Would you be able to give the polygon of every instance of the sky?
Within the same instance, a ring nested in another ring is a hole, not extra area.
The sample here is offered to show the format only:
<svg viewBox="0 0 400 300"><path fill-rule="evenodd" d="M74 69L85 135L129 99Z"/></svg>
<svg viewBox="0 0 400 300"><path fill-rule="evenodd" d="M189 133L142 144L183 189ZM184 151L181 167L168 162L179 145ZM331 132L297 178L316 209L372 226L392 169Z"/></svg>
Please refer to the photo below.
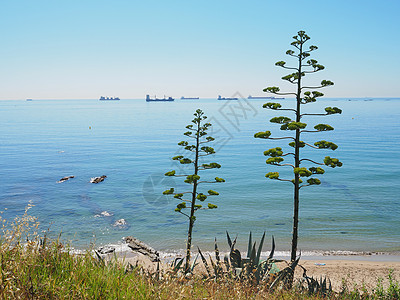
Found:
<svg viewBox="0 0 400 300"><path fill-rule="evenodd" d="M400 0L338 0L334 1L306 0L301 1L253 0L241 1L212 0L193 1L77 0L60 1L54 0L0 0L0 100L27 99L95 99L101 96L118 96L122 99L144 98L146 94L177 97L215 97L219 95L227 97L237 94L257 96L264 95L262 89L268 86L279 86L286 91L292 91L293 87L285 84L280 78L288 73L273 64L283 59L289 65L296 65L295 61L284 53L291 48L292 37L300 30L304 30L311 38L308 44L318 46L312 57L325 67L324 71L305 77L307 83L316 83L326 78L336 84L323 90L326 97L400 97L400 86L397 74L400 69L399 51L400 47Z"/></svg>

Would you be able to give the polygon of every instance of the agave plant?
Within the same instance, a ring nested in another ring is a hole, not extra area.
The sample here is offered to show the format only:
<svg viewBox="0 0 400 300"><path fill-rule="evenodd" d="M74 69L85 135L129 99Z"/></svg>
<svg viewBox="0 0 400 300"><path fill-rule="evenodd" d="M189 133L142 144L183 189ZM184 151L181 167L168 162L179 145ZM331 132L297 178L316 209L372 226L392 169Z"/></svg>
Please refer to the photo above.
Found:
<svg viewBox="0 0 400 300"><path fill-rule="evenodd" d="M265 231L262 237L259 246L257 247L255 242L252 241L252 234L250 231L248 246L247 256L243 257L239 250L235 248L237 237L232 242L232 240L227 231L227 239L230 250L229 254L226 254L224 258L224 264L222 264L219 251L216 240L215 241L215 262L211 256L210 256L209 260L211 267L198 247L198 250L208 275L211 278L216 278L224 276L240 280L245 280L255 284L265 283L271 291L279 286L279 285L286 286L292 281L293 271L297 264L298 264L299 258L292 262L288 263L287 261L275 259L273 257L275 249L275 244L274 237L272 237L272 247L268 257L266 260L261 260L261 254L265 236ZM275 264L279 262L284 262L288 265L283 270L279 270Z"/></svg>

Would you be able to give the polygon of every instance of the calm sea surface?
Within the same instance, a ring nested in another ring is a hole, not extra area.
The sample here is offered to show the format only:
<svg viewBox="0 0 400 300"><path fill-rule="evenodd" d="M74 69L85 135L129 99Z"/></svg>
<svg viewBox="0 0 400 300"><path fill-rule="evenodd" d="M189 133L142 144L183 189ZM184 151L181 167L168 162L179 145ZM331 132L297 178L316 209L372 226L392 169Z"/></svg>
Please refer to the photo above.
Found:
<svg viewBox="0 0 400 300"><path fill-rule="evenodd" d="M188 186L179 178L166 178L162 174L173 169L178 171L181 166L175 164L170 158L181 153L177 143L186 137L182 135L196 108L201 108L214 126L210 135L216 138L214 147L218 153L210 159L221 164L221 169L202 172L204 178L223 177L227 183L204 186L205 191L211 188L219 192L220 196L212 199L220 207L213 211L198 211L193 243L210 250L215 236L225 246L225 230L238 237L240 248L245 248L249 231L258 239L265 230L268 237L275 236L278 250L290 250L293 187L291 183L268 180L264 177L267 172L276 171L289 175L289 170L266 165L263 151L278 146L285 147L285 141L271 141L252 138L255 132L269 130L276 136L282 136L279 126L268 122L270 118L279 114L262 108L263 100L218 101L214 99L180 100L170 103L147 103L143 100L124 100L118 101L69 100L0 101L0 209L3 217L10 220L23 213L30 199L35 206L29 212L38 218L44 228L50 228L54 235L59 233L76 247L84 247L95 240L96 244L117 243L124 236L132 235L162 251L184 249L187 229L187 219L174 211L176 200L161 195L164 190L173 186L178 191L185 191ZM303 106L304 112L321 112L325 106L336 106L343 109L343 114L324 117L303 117L310 127L318 123L327 123L336 128L333 132L303 134L303 140L312 143L319 140L328 140L340 145L336 151L304 149L303 156L319 161L326 156L337 157L344 163L342 168L325 168L326 173L319 177L323 184L301 189L299 249L308 250L400 251L400 99L322 99L316 103ZM90 177L107 175L105 182L91 185ZM112 226L118 219L125 219L128 225L123 228ZM294 106L294 100L287 99L279 101L288 107ZM56 183L61 178L70 174L76 177L62 183ZM111 216L102 216L101 212L108 212Z"/></svg>

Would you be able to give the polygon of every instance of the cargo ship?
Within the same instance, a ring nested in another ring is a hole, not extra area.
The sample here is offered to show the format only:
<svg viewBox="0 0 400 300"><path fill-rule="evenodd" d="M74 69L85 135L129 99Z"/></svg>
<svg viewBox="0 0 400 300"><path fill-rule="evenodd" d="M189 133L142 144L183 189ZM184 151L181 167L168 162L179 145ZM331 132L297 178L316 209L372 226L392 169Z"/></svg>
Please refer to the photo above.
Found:
<svg viewBox="0 0 400 300"><path fill-rule="evenodd" d="M161 102L167 102L174 101L175 99L171 97L166 98L164 95L164 98L157 98L156 95L153 99L148 95L146 95L146 102L152 102L156 101Z"/></svg>
<svg viewBox="0 0 400 300"><path fill-rule="evenodd" d="M218 100L238 100L238 98L233 98L235 97L229 98L222 97L219 95L217 99Z"/></svg>
<svg viewBox="0 0 400 300"><path fill-rule="evenodd" d="M196 100L200 98L198 97L185 97L183 96L179 99L184 100Z"/></svg>
<svg viewBox="0 0 400 300"><path fill-rule="evenodd" d="M115 98L111 97L106 97L102 96L98 99L101 101L117 101L121 99L118 97L113 97Z"/></svg>
<svg viewBox="0 0 400 300"><path fill-rule="evenodd" d="M282 97L282 98L273 97L272 95L272 97L260 96L253 96L249 95L247 99L286 99Z"/></svg>

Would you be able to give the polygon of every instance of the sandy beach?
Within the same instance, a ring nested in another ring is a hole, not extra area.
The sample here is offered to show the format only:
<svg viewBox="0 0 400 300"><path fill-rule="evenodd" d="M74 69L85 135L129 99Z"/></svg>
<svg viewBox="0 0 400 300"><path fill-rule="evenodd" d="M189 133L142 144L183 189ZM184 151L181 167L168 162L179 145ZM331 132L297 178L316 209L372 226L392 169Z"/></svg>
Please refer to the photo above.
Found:
<svg viewBox="0 0 400 300"><path fill-rule="evenodd" d="M306 257L300 260L300 265L304 267L307 271L307 275L317 279L326 277L330 279L332 284L333 290L338 292L342 290L344 282L349 290L356 288L360 290L364 288L370 291L376 288L380 279L385 289L389 283L388 275L392 271L392 278L399 283L400 279L400 256L396 255L368 255L362 256L350 255L348 256L332 256ZM134 265L142 265L145 269L155 272L157 264L151 261L144 255L131 252L126 252L119 256L119 260ZM303 268L297 267L295 275L296 278L301 278L303 273ZM205 272L202 262L196 267L198 273ZM163 268L167 268L168 264L172 258L167 259L162 259Z"/></svg>

